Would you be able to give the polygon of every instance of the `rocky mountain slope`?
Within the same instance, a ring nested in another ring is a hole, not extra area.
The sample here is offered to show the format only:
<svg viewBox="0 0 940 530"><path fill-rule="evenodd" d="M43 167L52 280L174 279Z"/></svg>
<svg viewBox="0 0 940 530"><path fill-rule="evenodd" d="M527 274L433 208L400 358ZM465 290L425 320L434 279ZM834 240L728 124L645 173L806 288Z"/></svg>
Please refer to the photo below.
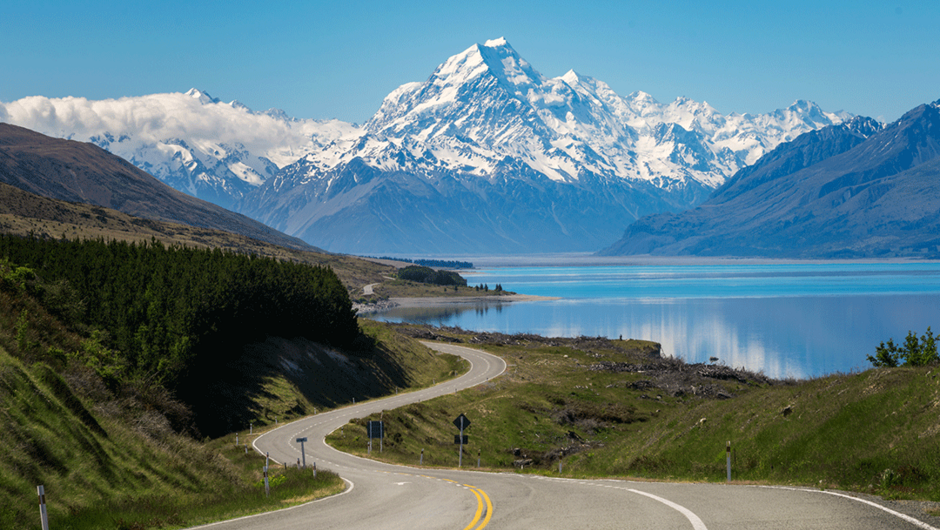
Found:
<svg viewBox="0 0 940 530"><path fill-rule="evenodd" d="M741 171L700 207L677 214L657 214L632 223L618 242L601 252L606 255L652 254L656 255L751 256L815 258L892 257L940 258L940 101L912 109L896 122L882 128L873 120L857 118L843 124L804 134L793 142L782 144L755 164Z"/></svg>
<svg viewBox="0 0 940 530"><path fill-rule="evenodd" d="M258 222L173 189L122 159L92 144L53 138L16 126L0 123L0 181L40 196L73 202L88 203L113 209L141 218L179 223L197 227L218 229L289 248L304 250L317 250L302 241L285 235Z"/></svg>
<svg viewBox="0 0 940 530"><path fill-rule="evenodd" d="M798 102L787 109L763 116L737 115L723 116L708 105L683 98L664 106L640 91L622 98L602 82L572 72L550 80L536 71L503 38L474 46L447 60L425 82L406 84L391 93L357 138L347 138L291 164L238 203L237 209L284 231L337 251L507 253L596 249L619 230L617 226L649 213L681 210L700 202L736 170L756 160L766 150L803 132L841 122L847 115L825 113L812 103Z"/></svg>

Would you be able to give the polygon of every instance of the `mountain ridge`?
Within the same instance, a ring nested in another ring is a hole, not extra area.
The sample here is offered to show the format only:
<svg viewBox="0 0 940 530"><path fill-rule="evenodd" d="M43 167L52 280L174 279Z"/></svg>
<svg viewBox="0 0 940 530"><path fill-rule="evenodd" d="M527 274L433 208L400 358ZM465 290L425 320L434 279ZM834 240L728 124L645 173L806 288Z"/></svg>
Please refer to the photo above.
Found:
<svg viewBox="0 0 940 530"><path fill-rule="evenodd" d="M656 255L749 256L806 258L901 257L940 258L940 194L940 104L920 105L886 127L876 127L874 120L860 118L838 126L805 134L790 144L782 144L759 163L740 172L701 206L678 214L649 216L630 225L620 240L600 252L604 255Z"/></svg>
<svg viewBox="0 0 940 530"><path fill-rule="evenodd" d="M681 210L703 201L723 179L722 173L740 165L778 137L822 125L811 121L821 116L829 123L841 122L844 116L824 113L814 105L799 101L776 117L721 116L709 106L682 97L666 107L642 92L629 99L618 96L604 83L570 71L560 78L543 77L503 39L476 44L439 65L425 82L404 84L389 95L358 138L333 143L330 149L305 155L236 203L236 209L289 233L339 252L509 253L595 250L617 236L616 225L649 213ZM761 119L771 133L764 138L752 133Z"/></svg>

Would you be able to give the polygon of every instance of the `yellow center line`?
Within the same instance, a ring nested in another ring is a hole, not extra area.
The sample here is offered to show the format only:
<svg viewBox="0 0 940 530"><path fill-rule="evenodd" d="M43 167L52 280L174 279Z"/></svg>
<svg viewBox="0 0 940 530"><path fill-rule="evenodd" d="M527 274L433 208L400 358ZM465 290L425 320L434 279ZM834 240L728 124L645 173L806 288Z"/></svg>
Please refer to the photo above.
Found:
<svg viewBox="0 0 940 530"><path fill-rule="evenodd" d="M469 489L476 496L478 504L473 520L462 530L481 530L486 527L493 515L493 506L489 497L484 491L469 484L462 484L457 481L444 478L440 478L439 480L450 482L454 484L461 485ZM486 510L486 515L480 525L475 527L475 525L479 522L484 510L484 505ZM417 475L429 479L437 479L437 477L426 475Z"/></svg>
<svg viewBox="0 0 940 530"><path fill-rule="evenodd" d="M492 516L493 512L493 507L490 499L486 493L482 490L478 490L485 500L486 504L486 516L481 524L476 530L481 530L486 527L490 520Z"/></svg>
<svg viewBox="0 0 940 530"><path fill-rule="evenodd" d="M472 487L468 486L473 493L476 497L478 502L478 506L476 511L475 516L468 526L462 530L472 530L479 520L482 514L483 506L483 502L479 493Z"/></svg>

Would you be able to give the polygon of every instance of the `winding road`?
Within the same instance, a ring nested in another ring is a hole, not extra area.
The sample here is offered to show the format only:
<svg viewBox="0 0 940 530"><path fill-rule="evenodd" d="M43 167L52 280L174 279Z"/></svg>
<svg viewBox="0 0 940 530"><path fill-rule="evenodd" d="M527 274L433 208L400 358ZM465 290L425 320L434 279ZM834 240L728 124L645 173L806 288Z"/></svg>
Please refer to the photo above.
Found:
<svg viewBox="0 0 940 530"><path fill-rule="evenodd" d="M305 437L306 465L335 471L348 482L344 493L288 509L207 525L222 530L365 529L454 529L458 530L507 529L678 529L711 530L732 528L797 530L806 529L938 529L886 505L834 492L804 489L737 485L640 482L621 480L579 480L507 473L487 473L471 471L476 462L464 462L465 470L422 469L385 464L345 454L326 445L323 437L356 418L475 386L501 374L507 366L501 358L462 346L424 343L435 350L459 355L469 360L473 367L463 376L430 388L351 406L299 420L259 436L252 445L279 463L295 464L301 456L297 437Z"/></svg>

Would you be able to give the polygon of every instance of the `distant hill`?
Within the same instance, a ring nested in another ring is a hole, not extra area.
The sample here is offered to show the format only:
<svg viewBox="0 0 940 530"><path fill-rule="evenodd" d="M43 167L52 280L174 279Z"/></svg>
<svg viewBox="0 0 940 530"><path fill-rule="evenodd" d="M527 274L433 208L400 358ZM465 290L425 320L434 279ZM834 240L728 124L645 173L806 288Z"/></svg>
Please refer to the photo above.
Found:
<svg viewBox="0 0 940 530"><path fill-rule="evenodd" d="M318 249L256 221L175 190L124 160L92 144L54 138L17 126L0 123L0 181L41 196L73 202L86 203L113 209L141 218L185 224L196 227L218 229L294 249L312 251Z"/></svg>
<svg viewBox="0 0 940 530"><path fill-rule="evenodd" d="M0 182L0 233L54 239L98 239L134 242L148 242L155 239L167 245L182 245L195 248L216 248L241 253L246 253L309 264L330 266L350 292L358 291L365 285L384 281L386 277L395 273L395 265L344 255L309 251L284 247L226 231L139 218L110 209L90 204L64 201L40 196Z"/></svg>
<svg viewBox="0 0 940 530"><path fill-rule="evenodd" d="M852 258L895 257L940 258L940 100L911 110L897 121L883 128L871 119L861 118L803 134L791 142L780 145L753 165L738 172L699 207L681 213L646 216L628 226L622 239L599 253L603 255L650 255L749 256L803 258Z"/></svg>

